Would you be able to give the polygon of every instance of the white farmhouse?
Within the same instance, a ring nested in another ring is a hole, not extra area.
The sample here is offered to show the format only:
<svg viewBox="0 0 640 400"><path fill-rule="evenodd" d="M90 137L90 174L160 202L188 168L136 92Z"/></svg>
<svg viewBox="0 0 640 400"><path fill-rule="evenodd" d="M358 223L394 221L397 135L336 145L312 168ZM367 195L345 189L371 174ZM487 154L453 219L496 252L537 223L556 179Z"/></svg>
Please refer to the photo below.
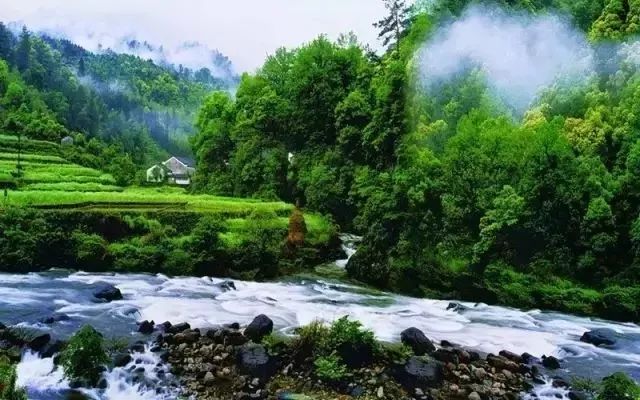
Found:
<svg viewBox="0 0 640 400"><path fill-rule="evenodd" d="M195 172L195 164L193 160L186 158L173 156L165 161L149 168L146 173L146 178L148 182L158 183L165 182L183 186L187 186L191 184L191 179Z"/></svg>

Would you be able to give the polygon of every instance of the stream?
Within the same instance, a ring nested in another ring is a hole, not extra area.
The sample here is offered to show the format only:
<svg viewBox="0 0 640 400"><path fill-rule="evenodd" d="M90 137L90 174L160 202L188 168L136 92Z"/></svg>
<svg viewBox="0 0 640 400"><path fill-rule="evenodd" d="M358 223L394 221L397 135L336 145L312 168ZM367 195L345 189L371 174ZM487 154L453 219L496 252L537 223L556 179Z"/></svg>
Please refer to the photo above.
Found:
<svg viewBox="0 0 640 400"><path fill-rule="evenodd" d="M393 294L376 292L350 285L303 279L269 283L234 281L236 290L223 290L219 285L223 279L184 277L171 278L163 275L86 273L54 269L46 272L23 275L0 273L0 321L49 333L55 338L66 338L84 324L91 324L107 338L124 338L129 342L150 339L137 333L137 321L146 320L180 322L187 321L194 327L209 327L235 322L245 324L261 312L272 318L276 330L289 334L297 327L319 319L330 321L346 315L360 321L381 340L398 342L400 331L413 326L422 330L436 344L442 339L485 353L495 353L504 349L520 354L526 351L536 356L553 355L563 360L561 375L571 374L597 379L621 370L640 380L640 326L535 310L527 311L503 307L460 302L464 307L448 310L449 301L411 298ZM104 400L175 399L177 395L168 367L157 367L159 360L154 353L146 351L134 355L131 365L105 372L108 387L103 390L83 391L91 398ZM69 386L59 369L54 369L53 360L26 353L18 367L18 384L27 388L29 399L38 400L64 399ZM599 348L578 340L583 333L594 328L610 328L622 335L614 349ZM117 286L124 296L123 300L106 303L95 302L92 291L104 282ZM547 384L536 387L535 392L542 399L566 398L566 393ZM49 325L37 322L54 314L64 313L71 318Z"/></svg>

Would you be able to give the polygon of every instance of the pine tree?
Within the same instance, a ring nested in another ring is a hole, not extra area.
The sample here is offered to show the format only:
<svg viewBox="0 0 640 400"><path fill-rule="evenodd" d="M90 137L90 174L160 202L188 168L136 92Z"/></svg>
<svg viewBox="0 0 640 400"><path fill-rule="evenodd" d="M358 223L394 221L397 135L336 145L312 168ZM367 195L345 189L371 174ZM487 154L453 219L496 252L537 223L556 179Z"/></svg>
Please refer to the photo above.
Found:
<svg viewBox="0 0 640 400"><path fill-rule="evenodd" d="M0 58L5 59L9 65L13 62L13 46L14 38L10 31L6 27L1 21L0 24Z"/></svg>
<svg viewBox="0 0 640 400"><path fill-rule="evenodd" d="M397 46L402 36L403 32L409 25L411 21L411 7L406 5L405 0L383 0L385 4L385 8L389 11L389 15L372 25L381 30L378 36L382 41L384 46L392 47Z"/></svg>
<svg viewBox="0 0 640 400"><path fill-rule="evenodd" d="M82 77L86 75L86 69L84 57L81 57L79 61L78 70L78 75Z"/></svg>
<svg viewBox="0 0 640 400"><path fill-rule="evenodd" d="M16 65L19 71L23 72L28 69L30 64L31 42L30 34L24 26L20 35L18 45L16 50L15 57Z"/></svg>

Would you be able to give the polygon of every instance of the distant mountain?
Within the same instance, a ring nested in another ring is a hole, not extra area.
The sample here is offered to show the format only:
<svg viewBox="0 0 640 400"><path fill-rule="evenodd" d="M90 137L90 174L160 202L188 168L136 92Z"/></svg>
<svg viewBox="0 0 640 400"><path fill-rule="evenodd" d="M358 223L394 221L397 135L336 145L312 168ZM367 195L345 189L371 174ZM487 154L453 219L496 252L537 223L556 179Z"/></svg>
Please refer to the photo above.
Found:
<svg viewBox="0 0 640 400"><path fill-rule="evenodd" d="M57 141L66 135L82 134L89 139L93 138L114 146L131 155L137 165L148 165L169 153L181 156L191 156L191 149L188 139L194 132L193 123L197 112L207 95L216 90L233 90L239 80L228 58L197 43L185 43L174 50L126 37L107 49L98 43L97 49L88 49L70 40L43 33L32 33L25 28L16 33L16 26L9 28L0 22L0 105L0 131L21 132L27 137Z"/></svg>

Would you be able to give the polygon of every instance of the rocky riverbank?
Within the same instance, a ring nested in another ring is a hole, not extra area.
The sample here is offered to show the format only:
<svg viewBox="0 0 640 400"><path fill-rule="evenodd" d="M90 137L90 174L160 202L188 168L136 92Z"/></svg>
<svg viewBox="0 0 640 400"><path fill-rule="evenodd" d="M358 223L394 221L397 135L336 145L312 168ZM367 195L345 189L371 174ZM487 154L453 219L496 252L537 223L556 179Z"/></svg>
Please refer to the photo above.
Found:
<svg viewBox="0 0 640 400"><path fill-rule="evenodd" d="M405 329L400 338L405 347L381 344L377 350L361 349L350 355L367 361L354 368L350 368L340 378L328 380L319 376L313 356L303 354L301 340L296 338L280 338L275 340L272 331L273 324L268 317L261 315L243 330L238 324L207 330L191 329L188 324L172 325L165 323L154 328L161 331L152 351L166 352L165 359L172 365L172 372L180 378L186 395L193 395L199 399L332 399L353 397L367 399L467 399L471 400L502 399L508 400L517 399L536 382L541 382L540 367L557 368L560 362L551 356L540 360L527 354L518 355L505 351L495 354L482 355L445 342L435 345L417 328ZM148 331L150 323L146 322L140 325Z"/></svg>

